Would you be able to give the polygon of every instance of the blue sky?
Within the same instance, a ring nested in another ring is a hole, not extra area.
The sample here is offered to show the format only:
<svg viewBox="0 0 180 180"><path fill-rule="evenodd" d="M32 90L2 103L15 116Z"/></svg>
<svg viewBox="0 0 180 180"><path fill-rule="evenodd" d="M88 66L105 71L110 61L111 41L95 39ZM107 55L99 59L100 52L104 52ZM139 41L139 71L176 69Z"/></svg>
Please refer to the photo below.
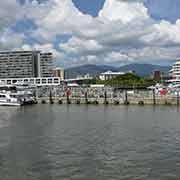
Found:
<svg viewBox="0 0 180 180"><path fill-rule="evenodd" d="M92 1L88 0L73 0L73 1L78 8L80 10L85 13L92 14L90 15L97 16L100 9L102 8L105 1L106 0L90 0Z"/></svg>
<svg viewBox="0 0 180 180"><path fill-rule="evenodd" d="M148 9L151 16L154 18L159 20L164 19L174 22L179 18L180 18L180 0L144 0L144 3ZM94 16L97 16L98 13L101 8L102 8L105 1L106 0L73 0L73 1L75 4L82 12L90 14Z"/></svg>
<svg viewBox="0 0 180 180"><path fill-rule="evenodd" d="M180 19L180 0L145 0L145 5L147 6L151 16L156 19L164 19L168 20L172 22L175 22L179 17Z"/></svg>
<svg viewBox="0 0 180 180"><path fill-rule="evenodd" d="M138 63L169 64L180 58L180 0L32 0L1 0L0 13L0 50L14 49L20 49L27 50L36 49L44 51L52 51L54 55L56 65L65 67L70 66L74 66L84 64L105 64L117 66L130 63Z"/></svg>

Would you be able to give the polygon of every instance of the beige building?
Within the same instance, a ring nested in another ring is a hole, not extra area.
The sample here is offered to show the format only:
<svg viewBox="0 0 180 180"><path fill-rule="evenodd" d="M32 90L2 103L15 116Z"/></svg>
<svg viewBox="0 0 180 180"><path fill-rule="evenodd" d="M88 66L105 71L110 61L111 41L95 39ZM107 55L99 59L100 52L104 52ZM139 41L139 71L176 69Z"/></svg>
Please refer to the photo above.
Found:
<svg viewBox="0 0 180 180"><path fill-rule="evenodd" d="M65 78L65 74L64 69L60 68L55 68L54 70L53 68L53 73L55 77L58 77L62 80L66 79Z"/></svg>

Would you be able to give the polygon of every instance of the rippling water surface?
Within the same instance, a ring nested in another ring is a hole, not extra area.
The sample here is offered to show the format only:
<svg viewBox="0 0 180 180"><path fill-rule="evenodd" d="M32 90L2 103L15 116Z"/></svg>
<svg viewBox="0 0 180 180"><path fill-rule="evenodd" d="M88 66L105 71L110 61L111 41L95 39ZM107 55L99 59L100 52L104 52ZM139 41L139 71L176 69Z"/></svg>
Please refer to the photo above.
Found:
<svg viewBox="0 0 180 180"><path fill-rule="evenodd" d="M175 107L170 107L162 106L157 107L147 106L143 107L133 106L91 106L59 105L39 105L35 106L30 106L19 108L0 107L0 179L5 180L175 180L180 178L180 111Z"/></svg>

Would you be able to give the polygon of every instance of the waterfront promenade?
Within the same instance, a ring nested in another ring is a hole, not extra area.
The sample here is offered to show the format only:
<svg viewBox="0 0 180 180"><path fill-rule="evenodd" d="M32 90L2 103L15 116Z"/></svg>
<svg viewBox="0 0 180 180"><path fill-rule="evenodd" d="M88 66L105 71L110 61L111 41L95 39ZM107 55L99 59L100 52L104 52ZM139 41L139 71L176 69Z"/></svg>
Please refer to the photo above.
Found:
<svg viewBox="0 0 180 180"><path fill-rule="evenodd" d="M83 97L69 97L69 99L66 98L68 97L51 97L53 98L45 97L41 97L37 98L38 103L42 103L43 104L48 103L55 104L53 103L64 104L94 104L96 105L100 104L104 104L109 105L107 104L122 105L178 105L178 101L177 97L173 97L169 96L164 97L158 96L154 101L153 97L135 97L131 96L130 98L129 96L126 102L125 98L121 98L115 97L117 98L107 98L105 101L105 98L90 98L86 99Z"/></svg>
<svg viewBox="0 0 180 180"><path fill-rule="evenodd" d="M169 93L165 95L161 95L157 93L156 93L152 90L119 90L115 90L112 88L70 88L66 89L65 87L53 87L55 88L38 89L36 92L36 98L38 103L42 103L43 104L48 103L55 104L53 103L64 104L93 104L97 105L100 104L104 104L109 105L107 104L120 105L178 105L178 107L180 103L180 99L178 94L173 93Z"/></svg>

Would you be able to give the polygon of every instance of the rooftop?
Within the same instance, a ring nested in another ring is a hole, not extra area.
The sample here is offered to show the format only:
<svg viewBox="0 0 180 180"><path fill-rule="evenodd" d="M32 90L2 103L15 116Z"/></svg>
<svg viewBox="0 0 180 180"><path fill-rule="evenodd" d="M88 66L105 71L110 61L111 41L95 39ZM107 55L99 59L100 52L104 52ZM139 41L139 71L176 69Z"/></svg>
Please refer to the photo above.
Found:
<svg viewBox="0 0 180 180"><path fill-rule="evenodd" d="M126 73L122 72L116 72L108 71L100 74L103 75L124 75Z"/></svg>
<svg viewBox="0 0 180 180"><path fill-rule="evenodd" d="M180 64L180 60L179 60L175 63L173 64L175 65L179 65Z"/></svg>
<svg viewBox="0 0 180 180"><path fill-rule="evenodd" d="M29 51L19 50L15 51L0 51L0 54L4 54L17 53L39 53L41 52L36 50L35 52L35 50Z"/></svg>
<svg viewBox="0 0 180 180"><path fill-rule="evenodd" d="M65 70L63 68L57 67L52 70Z"/></svg>

